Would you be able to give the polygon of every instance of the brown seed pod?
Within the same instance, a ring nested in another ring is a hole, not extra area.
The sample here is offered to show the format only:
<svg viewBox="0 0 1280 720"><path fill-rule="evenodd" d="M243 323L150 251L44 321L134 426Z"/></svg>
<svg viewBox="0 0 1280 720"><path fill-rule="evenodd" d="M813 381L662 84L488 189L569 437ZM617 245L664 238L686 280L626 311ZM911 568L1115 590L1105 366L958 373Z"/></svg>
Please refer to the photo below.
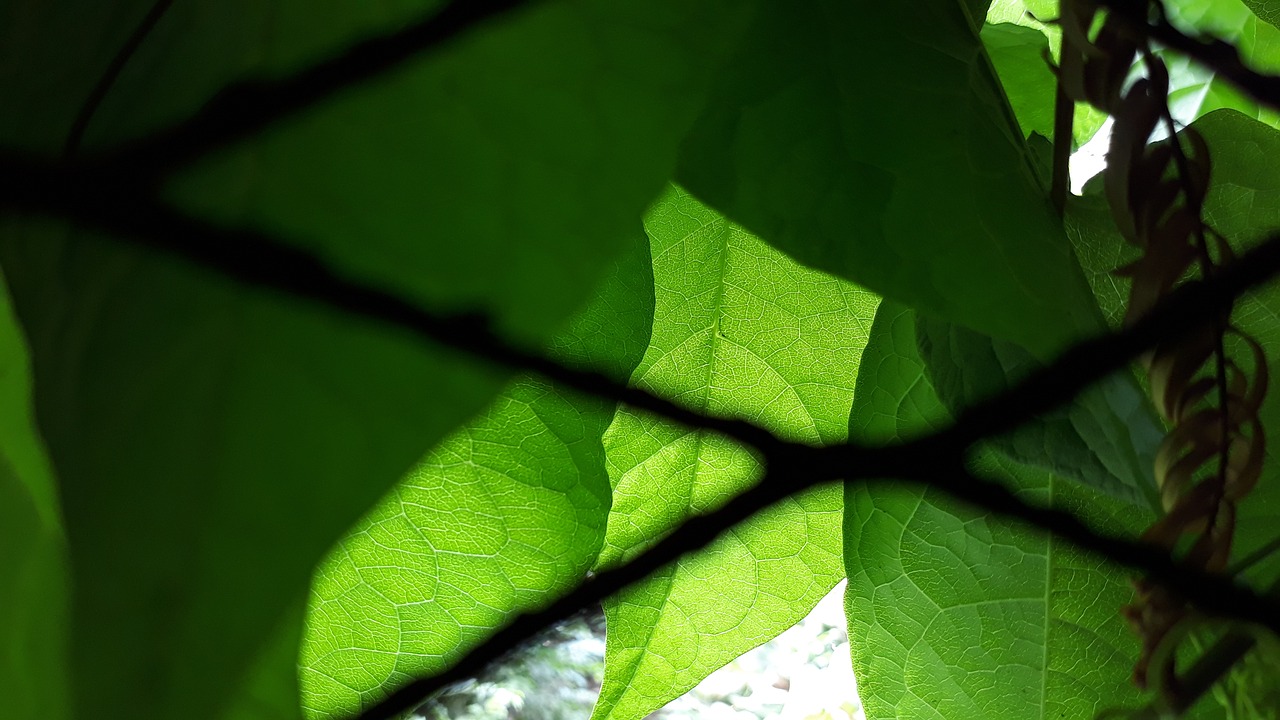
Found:
<svg viewBox="0 0 1280 720"><path fill-rule="evenodd" d="M1117 228L1126 241L1142 252L1140 257L1115 272L1131 281L1125 323L1141 318L1197 267L1205 277L1235 257L1227 240L1204 224L1201 211L1213 170L1206 141L1190 127L1175 135L1167 105L1168 69L1151 53L1144 38L1133 36L1109 16L1093 31L1101 10L1095 0L1063 0L1059 22L1063 30L1062 60L1058 72L1060 91L1071 100L1089 103L1113 116L1114 124L1104 177L1104 190ZM1172 428L1156 454L1155 473L1165 514L1144 533L1143 539L1170 550L1190 539L1184 559L1209 572L1223 572L1229 562L1237 504L1257 485L1265 452L1265 438L1258 414L1269 381L1260 344L1229 323L1230 310L1176 341L1160 343L1141 360L1149 377L1152 402ZM1173 693L1178 686L1174 657L1166 642L1177 644L1182 635L1170 633L1190 615L1185 601L1161 587L1139 578L1134 584L1137 597L1123 612L1143 641L1133 679L1142 688L1152 679L1161 690ZM1227 337L1236 339L1250 358L1246 367L1239 364L1225 351ZM1148 144L1153 132L1163 123L1172 136L1161 144ZM1135 59L1142 58L1145 75L1130 82ZM1056 143L1070 143L1070 136L1054 138Z"/></svg>

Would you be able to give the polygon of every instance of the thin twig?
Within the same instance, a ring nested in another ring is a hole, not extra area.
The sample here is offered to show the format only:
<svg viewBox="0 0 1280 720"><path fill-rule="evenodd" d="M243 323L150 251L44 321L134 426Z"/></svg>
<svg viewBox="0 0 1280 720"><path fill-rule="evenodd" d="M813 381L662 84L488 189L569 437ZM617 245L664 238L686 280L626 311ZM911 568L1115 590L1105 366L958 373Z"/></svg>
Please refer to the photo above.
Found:
<svg viewBox="0 0 1280 720"><path fill-rule="evenodd" d="M172 5L173 0L156 0L129 37L110 62L77 113L64 144L63 159L71 159L78 153L85 133L92 118L127 64L147 37Z"/></svg>
<svg viewBox="0 0 1280 720"><path fill-rule="evenodd" d="M442 47L486 21L534 3L530 0L452 0L442 9L399 30L360 41L333 56L309 66L299 72L277 79L240 82L221 91L193 116L112 151L96 162L103 170L145 185L218 149L259 134L269 126L308 109Z"/></svg>

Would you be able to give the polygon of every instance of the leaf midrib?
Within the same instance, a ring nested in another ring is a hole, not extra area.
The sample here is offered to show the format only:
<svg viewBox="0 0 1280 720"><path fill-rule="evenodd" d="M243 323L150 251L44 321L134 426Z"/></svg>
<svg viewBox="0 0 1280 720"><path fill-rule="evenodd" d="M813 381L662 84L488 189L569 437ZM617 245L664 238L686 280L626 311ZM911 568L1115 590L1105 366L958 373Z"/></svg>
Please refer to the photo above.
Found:
<svg viewBox="0 0 1280 720"><path fill-rule="evenodd" d="M1044 589L1044 621L1040 713L1040 720L1046 720L1048 692L1048 683L1050 675L1049 664L1052 621L1052 592L1054 573L1054 567L1053 556L1055 551L1054 534L1048 533L1046 539L1046 569ZM1048 505L1052 507L1055 499L1056 483L1056 476L1050 474L1048 480Z"/></svg>

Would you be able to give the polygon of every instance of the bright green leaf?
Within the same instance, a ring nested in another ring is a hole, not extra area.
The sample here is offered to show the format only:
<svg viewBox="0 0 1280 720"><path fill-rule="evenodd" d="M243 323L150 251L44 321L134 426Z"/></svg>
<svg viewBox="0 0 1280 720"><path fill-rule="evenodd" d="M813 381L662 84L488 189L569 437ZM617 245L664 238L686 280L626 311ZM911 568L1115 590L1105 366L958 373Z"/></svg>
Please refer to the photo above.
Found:
<svg viewBox="0 0 1280 720"><path fill-rule="evenodd" d="M31 414L31 377L27 349L10 307L6 289L0 283L0 701L6 718L14 720L62 720L68 717L65 650L67 613L69 601L65 540L55 483Z"/></svg>
<svg viewBox="0 0 1280 720"><path fill-rule="evenodd" d="M683 145L678 178L694 193L743 226L804 263L836 274L937 316L1022 345L1045 360L1072 340L1102 327L1065 238L1034 173L1023 139L978 39L974 23L956 2L852 2L769 3L748 32L747 41L716 81L712 101Z"/></svg>
<svg viewBox="0 0 1280 720"><path fill-rule="evenodd" d="M1240 0L1168 0L1165 4L1171 21L1190 31L1208 34L1238 45L1242 55L1251 65L1264 72L1280 69L1280 30L1264 21L1260 22L1254 8L1262 9L1271 0L1251 0L1247 2Z"/></svg>
<svg viewBox="0 0 1280 720"><path fill-rule="evenodd" d="M46 223L5 226L0 252L33 353L37 418L62 483L75 594L70 635L76 716L211 719L226 711L289 606L305 592L314 564L430 447L492 399L505 378L478 364L381 328L270 293L248 291L202 271L85 233ZM701 104L709 75L751 4L717 1L547 3L502 18L375 82L363 85L181 175L165 192L185 207L219 221L280 230L349 272L439 308L491 311L498 330L532 344L544 343L584 301L626 244L643 209L671 175L677 144ZM143 43L89 125L85 150L100 149L191 113L232 79L286 73L378 30L399 26L432 4L416 2L318 6L312 3L176 2ZM0 8L5 60L0 65L0 142L53 156L59 152L77 109L152 0L113 3L17 1Z"/></svg>
<svg viewBox="0 0 1280 720"><path fill-rule="evenodd" d="M1138 646L1118 614L1132 594L1123 573L1065 544L951 500L939 492L887 482L847 484L845 500L845 559L849 580L846 601L855 672L868 718L975 720L990 718L1090 718L1105 708L1130 703L1136 692L1127 684ZM928 381L917 347L914 312L888 300L880 306L863 360L850 421L851 436L865 442L886 442L906 438L949 423L948 414ZM975 465L987 475L1011 480L1026 500L1064 506L1114 530L1139 528L1144 511L1135 506L1094 498L1075 485L982 452Z"/></svg>
<svg viewBox="0 0 1280 720"><path fill-rule="evenodd" d="M535 378L523 378L511 385L486 412L444 441L343 540L316 572L301 660L303 701L311 718L343 717L360 709L411 677L442 670L520 610L538 606L581 581L601 550L611 502L602 437L614 414L614 403L558 390ZM560 359L599 366L618 377L627 377L646 352L653 316L654 290L648 242L642 237L591 303L554 343Z"/></svg>
<svg viewBox="0 0 1280 720"><path fill-rule="evenodd" d="M671 190L651 208L645 223L653 245L657 308L651 345L632 382L711 414L743 416L791 439L817 444L842 442L857 363L877 298L849 284L801 267L677 188ZM641 718L692 688L713 670L795 624L839 581L839 489L824 487L794 497L729 532L711 546L607 602L607 669L595 718L621 720ZM747 451L719 436L673 425L623 408L605 438L615 496L601 566L622 563L685 518L713 508L760 479L760 466Z"/></svg>
<svg viewBox="0 0 1280 720"><path fill-rule="evenodd" d="M993 439L990 446L1019 463L1052 471L1059 478L1072 479L1125 501L1158 507L1153 470L1156 452L1166 433L1145 394L1130 372L1110 377L1082 393L1067 406L1022 424L1016 431ZM916 328L920 353L928 378L950 415L1005 390L1041 365L1025 350L943 321L919 317Z"/></svg>
<svg viewBox="0 0 1280 720"><path fill-rule="evenodd" d="M1280 72L1280 30L1266 20L1255 16L1255 10L1265 10L1265 1L1248 3L1240 0L1172 0L1166 4L1171 21L1193 34L1206 34L1234 43L1250 66L1264 72ZM1192 120L1218 109L1236 110L1274 126L1280 126L1280 113L1262 106L1236 88L1233 84L1194 62L1176 55L1161 53L1169 64L1171 77L1170 104L1177 117Z"/></svg>

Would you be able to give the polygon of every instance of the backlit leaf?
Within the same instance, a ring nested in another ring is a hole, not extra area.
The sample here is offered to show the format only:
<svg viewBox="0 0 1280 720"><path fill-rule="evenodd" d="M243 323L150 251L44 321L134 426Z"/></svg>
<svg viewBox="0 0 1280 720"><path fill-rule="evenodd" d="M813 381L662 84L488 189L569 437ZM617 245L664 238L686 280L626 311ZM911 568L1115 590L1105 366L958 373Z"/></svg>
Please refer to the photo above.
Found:
<svg viewBox="0 0 1280 720"><path fill-rule="evenodd" d="M1089 718L1108 708L1131 703L1136 694L1128 683L1138 644L1118 615L1132 593L1123 573L1065 544L951 500L938 492L889 482L847 484L845 499L845 561L849 579L846 602L855 673L868 718L972 720L997 717ZM850 422L850 436L869 443L905 439L949 423L949 416L930 384L917 349L914 312L888 301L881 304L864 357ZM1080 487L982 451L974 458L975 469L990 477L1007 479L1027 501L1060 505L1114 530L1140 528L1146 512L1136 506L1094 498Z"/></svg>
<svg viewBox="0 0 1280 720"><path fill-rule="evenodd" d="M445 440L384 498L322 563L314 583L301 659L303 700L310 718L342 717L362 708L412 677L441 670L521 610L538 606L581 581L601 550L611 501L602 437L614 414L614 403L559 390L536 378L519 378L484 413ZM648 343L653 314L653 285L648 244L642 236L590 305L555 342L560 359L599 366L625 378L640 360Z"/></svg>
<svg viewBox="0 0 1280 720"><path fill-rule="evenodd" d="M652 343L632 382L713 414L744 416L788 438L816 444L843 441L857 362L877 298L853 286L801 267L680 190L672 188L650 211L645 222L653 247L657 304ZM711 546L608 601L606 673L594 717L627 720L641 718L692 688L713 670L780 633L805 615L839 580L839 489L827 486L798 495L725 534ZM719 436L672 425L623 408L604 438L615 495L601 565L622 563L686 517L709 510L760 479L760 467L750 453Z"/></svg>

